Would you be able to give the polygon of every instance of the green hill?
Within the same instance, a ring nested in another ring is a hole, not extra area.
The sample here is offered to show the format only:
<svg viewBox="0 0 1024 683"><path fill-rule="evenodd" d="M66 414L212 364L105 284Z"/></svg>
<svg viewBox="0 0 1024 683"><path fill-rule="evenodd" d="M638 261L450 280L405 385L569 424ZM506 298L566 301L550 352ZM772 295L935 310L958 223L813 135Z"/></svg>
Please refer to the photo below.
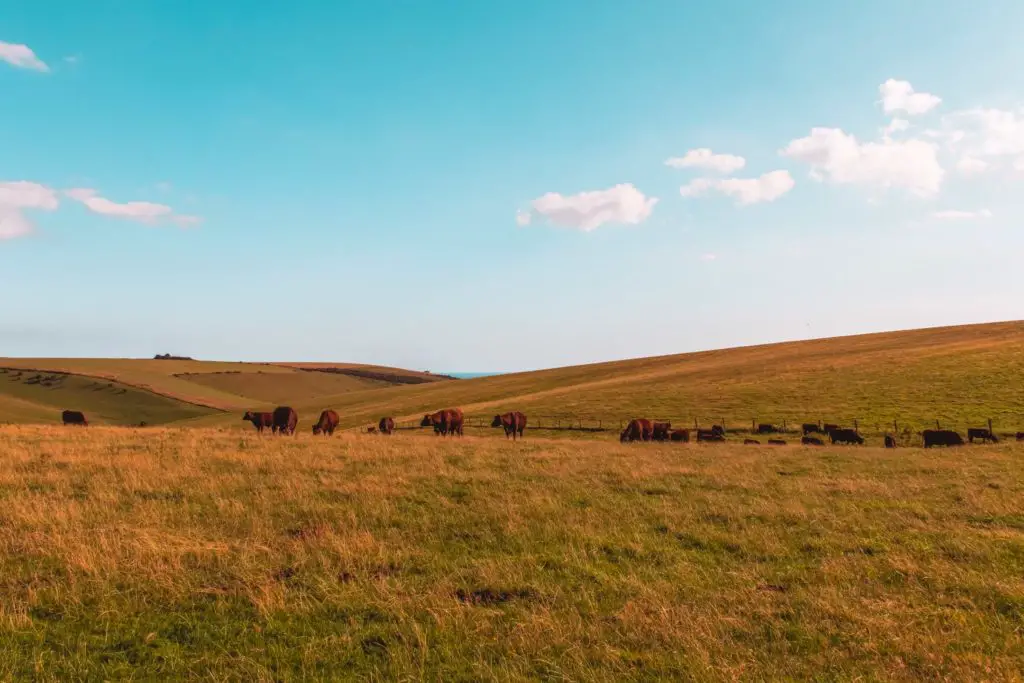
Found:
<svg viewBox="0 0 1024 683"><path fill-rule="evenodd" d="M79 374L102 379L172 401L176 408L165 411L166 421L190 425L243 427L238 412L286 403L298 409L303 427L309 426L321 409L333 408L341 414L343 427L361 427L387 414L408 422L430 410L460 405L475 424L500 411L519 409L530 415L531 423L575 420L608 427L635 416L669 419L678 424L725 422L728 427L745 427L753 421L791 424L820 420L849 424L856 420L865 431L887 430L894 423L916 430L935 423L960 428L992 419L997 430L1014 431L1024 426L1024 321L853 336L638 359L455 381L424 373L349 364L262 364L161 360L43 359L0 360L0 366ZM11 389L16 383L0 382L0 421L37 421L40 406L68 406L73 402L45 393ZM73 403L88 411L93 394ZM121 410L134 417L138 410Z"/></svg>

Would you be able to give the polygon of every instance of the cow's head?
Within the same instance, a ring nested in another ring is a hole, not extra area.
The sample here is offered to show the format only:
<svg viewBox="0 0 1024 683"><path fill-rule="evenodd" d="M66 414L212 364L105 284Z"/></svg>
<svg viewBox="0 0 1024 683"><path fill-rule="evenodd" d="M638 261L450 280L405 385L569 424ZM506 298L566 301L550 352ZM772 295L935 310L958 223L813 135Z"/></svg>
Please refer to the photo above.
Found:
<svg viewBox="0 0 1024 683"><path fill-rule="evenodd" d="M419 427L430 427L433 423L432 416L428 414L423 417Z"/></svg>
<svg viewBox="0 0 1024 683"><path fill-rule="evenodd" d="M242 420L245 421L251 421L255 419L254 414L250 411L248 411L243 415Z"/></svg>
<svg viewBox="0 0 1024 683"><path fill-rule="evenodd" d="M629 434L630 430L628 426L627 428L622 431L620 435L620 443L626 443L629 439Z"/></svg>
<svg viewBox="0 0 1024 683"><path fill-rule="evenodd" d="M312 426L312 433L315 435L319 435L321 431L321 428L319 423Z"/></svg>
<svg viewBox="0 0 1024 683"><path fill-rule="evenodd" d="M491 427L493 428L502 427L502 419L501 415L495 415L491 424Z"/></svg>

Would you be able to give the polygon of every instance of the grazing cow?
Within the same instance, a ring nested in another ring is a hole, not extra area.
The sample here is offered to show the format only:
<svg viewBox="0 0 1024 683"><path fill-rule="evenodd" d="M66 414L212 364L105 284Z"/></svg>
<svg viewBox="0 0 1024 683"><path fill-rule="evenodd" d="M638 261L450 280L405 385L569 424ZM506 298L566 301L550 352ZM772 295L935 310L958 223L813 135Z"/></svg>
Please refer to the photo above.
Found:
<svg viewBox="0 0 1024 683"><path fill-rule="evenodd" d="M272 414L272 432L284 435L290 435L294 434L298 420L297 412L290 407L282 406L275 408Z"/></svg>
<svg viewBox="0 0 1024 683"><path fill-rule="evenodd" d="M80 411L64 410L62 413L62 421L63 425L88 426L88 422L84 414Z"/></svg>
<svg viewBox="0 0 1024 683"><path fill-rule="evenodd" d="M855 430L846 428L835 428L828 432L829 437L832 444L842 443L851 444L864 444L864 439Z"/></svg>
<svg viewBox="0 0 1024 683"><path fill-rule="evenodd" d="M778 433L782 431L782 429L776 425L764 423L757 424L756 434L771 434Z"/></svg>
<svg viewBox="0 0 1024 683"><path fill-rule="evenodd" d="M148 423L145 421L141 421L138 426L141 428L144 428L148 426Z"/></svg>
<svg viewBox="0 0 1024 683"><path fill-rule="evenodd" d="M647 419L639 418L630 421L620 435L620 442L650 441L653 434L653 425L651 421Z"/></svg>
<svg viewBox="0 0 1024 683"><path fill-rule="evenodd" d="M803 435L806 435L814 433L823 433L823 430L819 424L813 423L803 423L801 427Z"/></svg>
<svg viewBox="0 0 1024 683"><path fill-rule="evenodd" d="M760 441L756 439L747 438L743 441L745 445L759 445Z"/></svg>
<svg viewBox="0 0 1024 683"><path fill-rule="evenodd" d="M782 446L786 445L786 441L785 440L777 439L769 439L767 443L770 445Z"/></svg>
<svg viewBox="0 0 1024 683"><path fill-rule="evenodd" d="M390 417L384 417L379 421L377 429L381 434L390 435L394 431L395 425L394 419Z"/></svg>
<svg viewBox="0 0 1024 683"><path fill-rule="evenodd" d="M836 424L825 423L819 431L820 433L827 434L832 431L841 428Z"/></svg>
<svg viewBox="0 0 1024 683"><path fill-rule="evenodd" d="M716 426L709 430L703 429L697 429L697 442L722 442L726 440L723 432L720 428Z"/></svg>
<svg viewBox="0 0 1024 683"><path fill-rule="evenodd" d="M313 434L318 435L322 433L329 436L332 435L339 423L340 419L338 413L333 410L329 409L322 412L317 422L312 428Z"/></svg>
<svg viewBox="0 0 1024 683"><path fill-rule="evenodd" d="M651 439L660 442L669 440L671 431L671 422L656 422L652 424L652 434Z"/></svg>
<svg viewBox="0 0 1024 683"><path fill-rule="evenodd" d="M976 438L984 442L990 441L994 443L998 442L996 435L986 428L968 428L968 439L972 444Z"/></svg>
<svg viewBox="0 0 1024 683"><path fill-rule="evenodd" d="M672 431L670 435L670 440L674 442L690 442L690 431L687 429L678 429Z"/></svg>
<svg viewBox="0 0 1024 683"><path fill-rule="evenodd" d="M886 434L884 438L884 444L885 448L896 448L897 444L895 436L888 434Z"/></svg>
<svg viewBox="0 0 1024 683"><path fill-rule="evenodd" d="M445 436L449 434L462 436L463 432L463 414L460 408L440 410L434 413L425 415L420 424L421 427L433 427L435 434Z"/></svg>
<svg viewBox="0 0 1024 683"><path fill-rule="evenodd" d="M264 429L271 428L273 423L273 415L269 412L258 412L248 411L243 416L242 420L251 422L258 432L262 433Z"/></svg>
<svg viewBox="0 0 1024 683"><path fill-rule="evenodd" d="M956 431L936 429L938 430L924 430L922 433L925 448L930 448L934 446L960 446L964 445L963 439Z"/></svg>
<svg viewBox="0 0 1024 683"><path fill-rule="evenodd" d="M372 426L367 428L367 433L370 434L374 434L378 433L378 429L375 427L373 427Z"/></svg>
<svg viewBox="0 0 1024 683"><path fill-rule="evenodd" d="M820 446L824 446L823 442L820 438L809 436L803 436L801 439L801 444L803 445Z"/></svg>
<svg viewBox="0 0 1024 683"><path fill-rule="evenodd" d="M517 437L521 438L526 425L527 418L522 412L514 411L500 415L495 415L491 424L492 428L502 427L507 439L510 435L514 441Z"/></svg>
<svg viewBox="0 0 1024 683"><path fill-rule="evenodd" d="M1024 441L1024 432L1017 432L1016 435L1016 440L1019 441Z"/></svg>

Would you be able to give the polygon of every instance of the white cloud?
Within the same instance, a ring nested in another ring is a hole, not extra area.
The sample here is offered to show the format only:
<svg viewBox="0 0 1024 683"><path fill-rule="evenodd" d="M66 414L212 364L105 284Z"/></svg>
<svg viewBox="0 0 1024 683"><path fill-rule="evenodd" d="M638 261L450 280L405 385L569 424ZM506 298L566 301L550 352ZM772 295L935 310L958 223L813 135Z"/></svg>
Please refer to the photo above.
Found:
<svg viewBox="0 0 1024 683"><path fill-rule="evenodd" d="M12 182L0 182L0 240L18 237L28 234L33 231L33 225L25 215L26 210L52 211L58 208L59 202L56 192L49 187L28 181L14 181Z"/></svg>
<svg viewBox="0 0 1024 683"><path fill-rule="evenodd" d="M691 149L682 157L674 157L666 160L665 165L675 168L688 168L692 167L710 170L726 174L731 173L743 168L747 161L742 157L729 154L716 154L707 148Z"/></svg>
<svg viewBox="0 0 1024 683"><path fill-rule="evenodd" d="M76 188L65 191L65 195L81 203L92 212L103 215L137 221L148 224L153 224L163 221L167 221L183 227L194 225L199 222L198 217L175 214L172 208L166 205L148 202L137 201L124 203L117 203L98 195L95 190L86 188Z"/></svg>
<svg viewBox="0 0 1024 683"><path fill-rule="evenodd" d="M517 212L517 223L522 226L529 224L535 216L543 216L552 224L588 232L608 223L635 225L641 223L649 217L658 199L646 196L631 184L626 183L603 190L583 192L574 195L564 196L558 193L549 192L531 202L529 211Z"/></svg>
<svg viewBox="0 0 1024 683"><path fill-rule="evenodd" d="M6 62L16 67L45 72L50 70L48 66L36 56L34 52L27 45L8 43L0 41L0 61Z"/></svg>
<svg viewBox="0 0 1024 683"><path fill-rule="evenodd" d="M889 136L893 133L905 131L909 128L909 120L898 118L893 118L891 122L883 130L883 135Z"/></svg>
<svg viewBox="0 0 1024 683"><path fill-rule="evenodd" d="M988 169L990 165L987 161L968 156L959 160L956 165L957 170L966 175L971 175L981 173Z"/></svg>
<svg viewBox="0 0 1024 683"><path fill-rule="evenodd" d="M992 217L992 212L986 209L975 211L948 210L933 212L932 217L939 220L947 220L951 221L962 220L966 220L987 219Z"/></svg>
<svg viewBox="0 0 1024 683"><path fill-rule="evenodd" d="M979 157L994 157L1011 156L1018 157L1024 153L1024 118L1011 111L977 108L955 112L943 118L944 131L932 132L935 136L945 138L950 145L970 156Z"/></svg>
<svg viewBox="0 0 1024 683"><path fill-rule="evenodd" d="M776 170L762 175L757 178L741 179L737 178L723 179L698 178L680 188L680 194L685 197L700 197L712 191L716 191L736 199L738 204L747 205L762 202L772 202L790 191L796 183L787 170Z"/></svg>
<svg viewBox="0 0 1024 683"><path fill-rule="evenodd" d="M717 255L713 253L705 253L699 257L701 261L709 262L717 259Z"/></svg>
<svg viewBox="0 0 1024 683"><path fill-rule="evenodd" d="M886 114L898 111L902 111L911 116L926 113L940 104L941 98L928 93L917 93L908 81L889 79L878 88L882 97L883 110Z"/></svg>
<svg viewBox="0 0 1024 683"><path fill-rule="evenodd" d="M809 136L793 140L779 154L810 164L812 168L811 177L817 180L826 180L838 184L862 184L888 188L904 188L915 194L925 196L937 193L945 173L938 161L936 145L917 139L895 141L886 138L879 142L859 143L855 137L835 128L813 128Z"/></svg>

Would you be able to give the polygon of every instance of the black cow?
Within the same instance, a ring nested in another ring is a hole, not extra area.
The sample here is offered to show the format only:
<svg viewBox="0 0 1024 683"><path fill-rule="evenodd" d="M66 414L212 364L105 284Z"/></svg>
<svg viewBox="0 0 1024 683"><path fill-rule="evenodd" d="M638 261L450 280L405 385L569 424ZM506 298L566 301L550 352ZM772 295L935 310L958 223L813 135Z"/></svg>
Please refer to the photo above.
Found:
<svg viewBox="0 0 1024 683"><path fill-rule="evenodd" d="M652 425L652 433L651 440L661 442L670 440L671 430L671 422L654 422Z"/></svg>
<svg viewBox="0 0 1024 683"><path fill-rule="evenodd" d="M897 444L895 436L886 434L884 438L884 442L885 448L896 448Z"/></svg>
<svg viewBox="0 0 1024 683"><path fill-rule="evenodd" d="M88 426L88 422L84 414L80 411L64 410L62 413L62 421L63 425Z"/></svg>
<svg viewBox="0 0 1024 683"><path fill-rule="evenodd" d="M930 448L934 446L960 446L964 445L964 440L957 432L950 430L945 430L938 429L934 430L924 430L922 433L925 448Z"/></svg>
<svg viewBox="0 0 1024 683"><path fill-rule="evenodd" d="M835 424L825 423L819 431L820 433L827 434L834 430L839 429L839 425Z"/></svg>
<svg viewBox="0 0 1024 683"><path fill-rule="evenodd" d="M801 444L803 445L820 446L824 446L823 442L820 438L809 436L803 436L801 439Z"/></svg>
<svg viewBox="0 0 1024 683"><path fill-rule="evenodd" d="M814 433L823 433L823 429L819 424L815 423L803 423L801 427L803 435L806 435Z"/></svg>
<svg viewBox="0 0 1024 683"><path fill-rule="evenodd" d="M846 428L836 428L829 431L828 435L832 444L842 443L851 444L864 444L864 439L855 430Z"/></svg>
<svg viewBox="0 0 1024 683"><path fill-rule="evenodd" d="M674 442L690 442L690 431L687 429L678 429L672 431L670 435L670 440Z"/></svg>
<svg viewBox="0 0 1024 683"><path fill-rule="evenodd" d="M746 445L759 445L760 441L756 439L746 438L743 443Z"/></svg>
<svg viewBox="0 0 1024 683"><path fill-rule="evenodd" d="M782 446L786 445L786 441L785 440L777 439L769 439L767 443L770 445Z"/></svg>
<svg viewBox="0 0 1024 683"><path fill-rule="evenodd" d="M393 417L384 417L379 421L377 429L381 434L390 435L393 431L395 427L395 423Z"/></svg>
<svg viewBox="0 0 1024 683"><path fill-rule="evenodd" d="M757 424L756 434L771 434L778 433L782 431L782 429L776 425L764 423Z"/></svg>
<svg viewBox="0 0 1024 683"><path fill-rule="evenodd" d="M322 433L329 436L333 434L340 421L338 413L333 410L329 409L322 412L317 422L312 428L313 434L318 435Z"/></svg>
<svg viewBox="0 0 1024 683"><path fill-rule="evenodd" d="M726 440L723 432L720 428L713 427L712 429L697 429L697 442L722 442Z"/></svg>
<svg viewBox="0 0 1024 683"><path fill-rule="evenodd" d="M975 439L976 439L986 442L998 443L998 437L987 428L968 428L968 440L973 444Z"/></svg>
<svg viewBox="0 0 1024 683"><path fill-rule="evenodd" d="M1017 432L1015 436L1017 441L1024 441L1024 432Z"/></svg>
<svg viewBox="0 0 1024 683"><path fill-rule="evenodd" d="M272 432L284 435L294 435L298 420L297 412L290 407L286 406L276 407L272 414Z"/></svg>

